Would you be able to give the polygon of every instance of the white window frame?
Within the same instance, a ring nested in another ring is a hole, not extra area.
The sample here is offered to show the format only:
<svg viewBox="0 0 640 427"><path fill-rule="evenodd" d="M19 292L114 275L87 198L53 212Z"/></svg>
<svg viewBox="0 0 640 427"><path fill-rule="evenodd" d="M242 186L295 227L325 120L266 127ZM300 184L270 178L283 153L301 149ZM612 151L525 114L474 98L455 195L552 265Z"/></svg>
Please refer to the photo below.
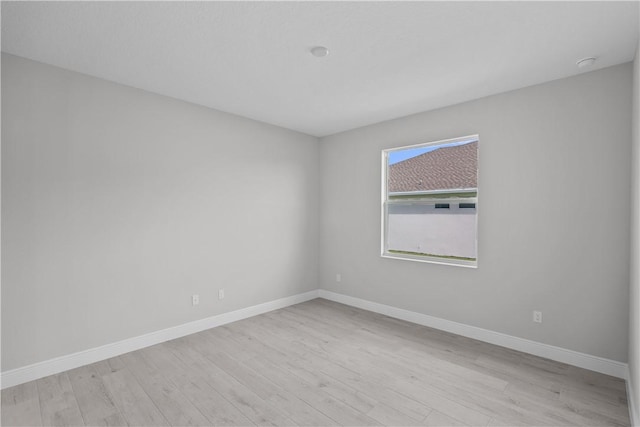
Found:
<svg viewBox="0 0 640 427"><path fill-rule="evenodd" d="M478 243L479 193L480 189L479 180L479 147L478 151L477 184L475 198L446 199L446 202L437 200L431 201L418 200L409 202L405 201L395 203L409 203L422 205L440 203L476 203L475 228L476 232L475 247L476 257L475 261L437 257L422 256L389 252L386 244L388 229L388 173L388 157L391 152L400 151L408 149L437 145L441 145L472 140L480 141L479 134L455 138L386 149L382 150L381 163L381 175L382 179L381 188L381 238L380 243L381 257L386 258L421 262L426 263L457 266L471 268L477 268L479 259L478 248ZM448 193L452 190L446 190Z"/></svg>

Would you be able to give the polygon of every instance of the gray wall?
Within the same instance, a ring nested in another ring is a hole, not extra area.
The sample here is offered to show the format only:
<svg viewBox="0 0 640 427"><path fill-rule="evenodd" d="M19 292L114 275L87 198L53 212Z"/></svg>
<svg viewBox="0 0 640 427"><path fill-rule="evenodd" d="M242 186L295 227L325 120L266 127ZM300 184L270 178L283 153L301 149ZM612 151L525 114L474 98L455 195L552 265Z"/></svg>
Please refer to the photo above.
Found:
<svg viewBox="0 0 640 427"><path fill-rule="evenodd" d="M628 284L632 273L631 369L638 385L638 257L629 265L630 162L632 66L628 64L391 121L324 138L319 149L316 138L4 54L2 60L2 371L316 288L330 290L616 360L626 361ZM479 269L473 269L380 258L380 150L476 133L480 133ZM635 170L634 251L638 249L638 113L634 117ZM545 312L542 326L530 321L533 308ZM638 112L638 63L636 58L634 100ZM201 304L194 308L189 303L193 292L201 295ZM217 301L217 289L225 287L227 298ZM335 283L335 273L342 273L342 283Z"/></svg>
<svg viewBox="0 0 640 427"><path fill-rule="evenodd" d="M322 288L369 300L619 361L627 361L629 261L631 100L632 65L622 65L342 133L321 139L321 240L320 283ZM383 258L379 256L380 228L380 156L383 149L458 137L478 133L481 141L479 156L478 269L472 269ZM532 323L532 310L543 310L544 324ZM335 273L342 273L342 282L335 283Z"/></svg>
<svg viewBox="0 0 640 427"><path fill-rule="evenodd" d="M629 355L630 383L633 388L636 410L640 410L640 39L633 65L633 136L632 143L633 147L632 162L631 237L631 269L630 292L630 306Z"/></svg>
<svg viewBox="0 0 640 427"><path fill-rule="evenodd" d="M12 56L2 54L2 367L3 371L221 313L318 288L318 144L316 138ZM200 294L200 306L191 307L191 294ZM217 289L226 288L226 299L218 301Z"/></svg>

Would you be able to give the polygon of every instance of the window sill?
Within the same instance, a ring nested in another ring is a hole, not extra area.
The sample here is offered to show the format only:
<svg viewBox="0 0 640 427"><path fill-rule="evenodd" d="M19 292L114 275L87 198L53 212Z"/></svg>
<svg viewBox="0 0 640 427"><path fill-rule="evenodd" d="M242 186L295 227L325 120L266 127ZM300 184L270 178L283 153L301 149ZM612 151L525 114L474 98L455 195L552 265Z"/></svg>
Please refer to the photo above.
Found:
<svg viewBox="0 0 640 427"><path fill-rule="evenodd" d="M402 260L426 263L446 265L462 267L469 268L478 268L477 261L460 260L435 257L423 256L415 256L404 254L399 254L386 252L381 254L381 258L385 258Z"/></svg>

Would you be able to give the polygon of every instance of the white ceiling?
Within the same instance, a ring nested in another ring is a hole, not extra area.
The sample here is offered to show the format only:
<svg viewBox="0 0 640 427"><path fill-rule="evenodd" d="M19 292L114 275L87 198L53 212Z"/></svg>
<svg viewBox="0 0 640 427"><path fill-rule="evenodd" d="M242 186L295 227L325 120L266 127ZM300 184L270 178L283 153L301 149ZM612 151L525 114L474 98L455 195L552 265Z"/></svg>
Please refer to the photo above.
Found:
<svg viewBox="0 0 640 427"><path fill-rule="evenodd" d="M2 2L2 51L318 136L323 136L374 123L584 72L576 67L575 61L586 56L599 57L591 70L631 61L638 41L639 24L638 2L595 2ZM312 57L308 50L315 45L327 46L331 53L325 58Z"/></svg>

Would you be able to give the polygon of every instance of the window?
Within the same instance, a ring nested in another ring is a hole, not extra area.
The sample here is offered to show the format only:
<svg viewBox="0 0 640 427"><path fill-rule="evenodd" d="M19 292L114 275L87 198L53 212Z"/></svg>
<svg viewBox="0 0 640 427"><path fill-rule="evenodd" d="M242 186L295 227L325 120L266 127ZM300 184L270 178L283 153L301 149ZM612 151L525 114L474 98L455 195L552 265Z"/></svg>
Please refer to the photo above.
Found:
<svg viewBox="0 0 640 427"><path fill-rule="evenodd" d="M477 135L386 150L382 152L383 163L382 206L382 256L386 257L476 267L477 263L477 216L478 190L477 180L478 170L478 145L479 139Z"/></svg>

